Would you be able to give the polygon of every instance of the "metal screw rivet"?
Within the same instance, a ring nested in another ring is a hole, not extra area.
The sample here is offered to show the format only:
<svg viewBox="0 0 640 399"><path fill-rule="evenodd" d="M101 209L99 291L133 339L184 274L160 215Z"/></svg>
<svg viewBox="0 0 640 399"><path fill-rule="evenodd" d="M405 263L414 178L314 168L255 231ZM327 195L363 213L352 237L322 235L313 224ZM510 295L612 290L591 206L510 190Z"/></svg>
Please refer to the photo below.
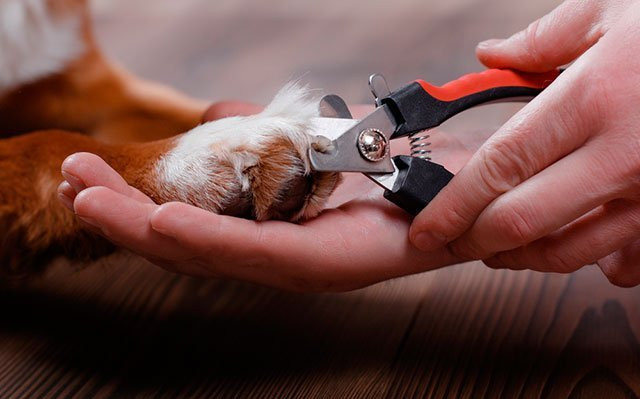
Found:
<svg viewBox="0 0 640 399"><path fill-rule="evenodd" d="M376 162L384 159L387 154L388 148L388 143L386 138L382 133L382 132L376 129L366 129L361 132L358 137L358 147L362 156L369 161Z"/></svg>

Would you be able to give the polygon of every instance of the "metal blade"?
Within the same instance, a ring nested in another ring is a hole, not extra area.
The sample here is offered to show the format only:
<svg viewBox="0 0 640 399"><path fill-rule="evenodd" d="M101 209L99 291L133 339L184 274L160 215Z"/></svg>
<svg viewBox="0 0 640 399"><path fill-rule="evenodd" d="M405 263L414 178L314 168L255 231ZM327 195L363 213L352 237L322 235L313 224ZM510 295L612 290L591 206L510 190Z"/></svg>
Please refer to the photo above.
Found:
<svg viewBox="0 0 640 399"><path fill-rule="evenodd" d="M392 191L396 181L399 175L399 171L395 165L392 165L394 169L392 173L364 173L364 175L370 179L378 185L386 190Z"/></svg>
<svg viewBox="0 0 640 399"><path fill-rule="evenodd" d="M308 134L323 136L331 140L337 139L340 136L345 132L355 126L360 120L336 118L319 117L311 119L311 129Z"/></svg>
<svg viewBox="0 0 640 399"><path fill-rule="evenodd" d="M386 173L394 173L394 166L388 153L382 160L375 162L369 161L361 155L357 145L358 136L366 129L375 129L381 132L389 142L396 128L396 122L388 107L384 105L379 107L367 117L347 130L341 135L332 141L326 152L320 152L310 148L309 155L312 168L317 171L334 172L334 171L351 172ZM319 122L317 133L326 137L325 132L335 130L324 130L323 123L329 122Z"/></svg>
<svg viewBox="0 0 640 399"><path fill-rule="evenodd" d="M331 94L323 97L320 102L319 106L320 116L330 118L353 119L347 105L343 99L337 95Z"/></svg>

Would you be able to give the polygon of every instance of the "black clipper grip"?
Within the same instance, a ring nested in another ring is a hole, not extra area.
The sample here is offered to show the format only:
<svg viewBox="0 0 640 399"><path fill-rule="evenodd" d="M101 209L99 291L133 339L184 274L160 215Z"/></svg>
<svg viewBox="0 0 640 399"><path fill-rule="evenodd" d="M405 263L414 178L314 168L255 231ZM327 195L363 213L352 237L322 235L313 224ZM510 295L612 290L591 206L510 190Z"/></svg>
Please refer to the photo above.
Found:
<svg viewBox="0 0 640 399"><path fill-rule="evenodd" d="M392 190L385 190L384 197L400 207L412 215L416 215L429 204L442 189L447 185L454 175L442 166L423 159L409 156L394 156L393 160L399 172L398 176Z"/></svg>

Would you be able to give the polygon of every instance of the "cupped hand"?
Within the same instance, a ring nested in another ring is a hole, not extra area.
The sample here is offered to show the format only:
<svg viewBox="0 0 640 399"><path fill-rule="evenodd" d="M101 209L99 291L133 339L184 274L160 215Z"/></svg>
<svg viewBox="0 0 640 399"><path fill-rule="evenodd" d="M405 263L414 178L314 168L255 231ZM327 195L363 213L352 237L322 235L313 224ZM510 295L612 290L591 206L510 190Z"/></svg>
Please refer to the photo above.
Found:
<svg viewBox="0 0 640 399"><path fill-rule="evenodd" d="M98 156L79 152L66 159L61 169L66 179L59 189L63 201L80 219L91 230L171 271L203 277L220 277L244 280L291 290L306 291L338 291L354 289L395 277L437 268L458 261L443 248L427 255L414 248L408 240L410 218L402 211L383 199L381 190L362 175L350 173L332 196L326 210L317 218L298 224L276 221L258 222L214 214L182 203L155 204L152 200L128 184ZM234 112L255 110L232 105Z"/></svg>
<svg viewBox="0 0 640 399"><path fill-rule="evenodd" d="M640 115L637 110L640 103L640 2L613 0L568 0L548 15L506 40L493 40L479 44L477 51L479 59L490 68L510 68L534 72L548 71L574 61L556 81L501 128L474 156L437 198L415 219L410 232L411 241L421 249L430 251L447 248L452 255L464 259L482 259L492 267L526 268L555 272L570 272L588 264L597 263L613 283L626 286L640 284Z"/></svg>

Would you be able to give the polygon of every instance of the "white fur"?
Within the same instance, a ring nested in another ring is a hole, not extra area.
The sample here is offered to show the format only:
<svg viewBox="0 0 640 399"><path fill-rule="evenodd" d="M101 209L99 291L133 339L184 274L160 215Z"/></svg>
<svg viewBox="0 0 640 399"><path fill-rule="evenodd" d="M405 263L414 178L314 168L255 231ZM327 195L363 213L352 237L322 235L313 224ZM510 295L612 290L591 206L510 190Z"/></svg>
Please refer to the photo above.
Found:
<svg viewBox="0 0 640 399"><path fill-rule="evenodd" d="M159 161L156 167L158 179L162 186L185 197L196 194L201 200L216 182L211 159L222 157L233 165L235 176L243 191L250 190L250 183L244 173L246 169L257 164L259 159L249 149L259 149L265 143L265 139L279 135L289 138L294 145L300 159L304 160L306 174L311 170L306 154L313 138L308 133L311 128L313 118L319 116L318 99L313 97L308 89L291 82L281 89L264 111L257 115L245 117L231 117L203 124L186 133L178 139L176 146ZM211 198L204 201L211 209L220 208L220 198ZM246 149L239 152L239 148Z"/></svg>
<svg viewBox="0 0 640 399"><path fill-rule="evenodd" d="M78 57L85 49L81 31L82 17L79 13L70 13L63 16L55 16L51 13L47 4L48 0L0 0L0 94L4 91L38 79L61 70L72 60Z"/></svg>

